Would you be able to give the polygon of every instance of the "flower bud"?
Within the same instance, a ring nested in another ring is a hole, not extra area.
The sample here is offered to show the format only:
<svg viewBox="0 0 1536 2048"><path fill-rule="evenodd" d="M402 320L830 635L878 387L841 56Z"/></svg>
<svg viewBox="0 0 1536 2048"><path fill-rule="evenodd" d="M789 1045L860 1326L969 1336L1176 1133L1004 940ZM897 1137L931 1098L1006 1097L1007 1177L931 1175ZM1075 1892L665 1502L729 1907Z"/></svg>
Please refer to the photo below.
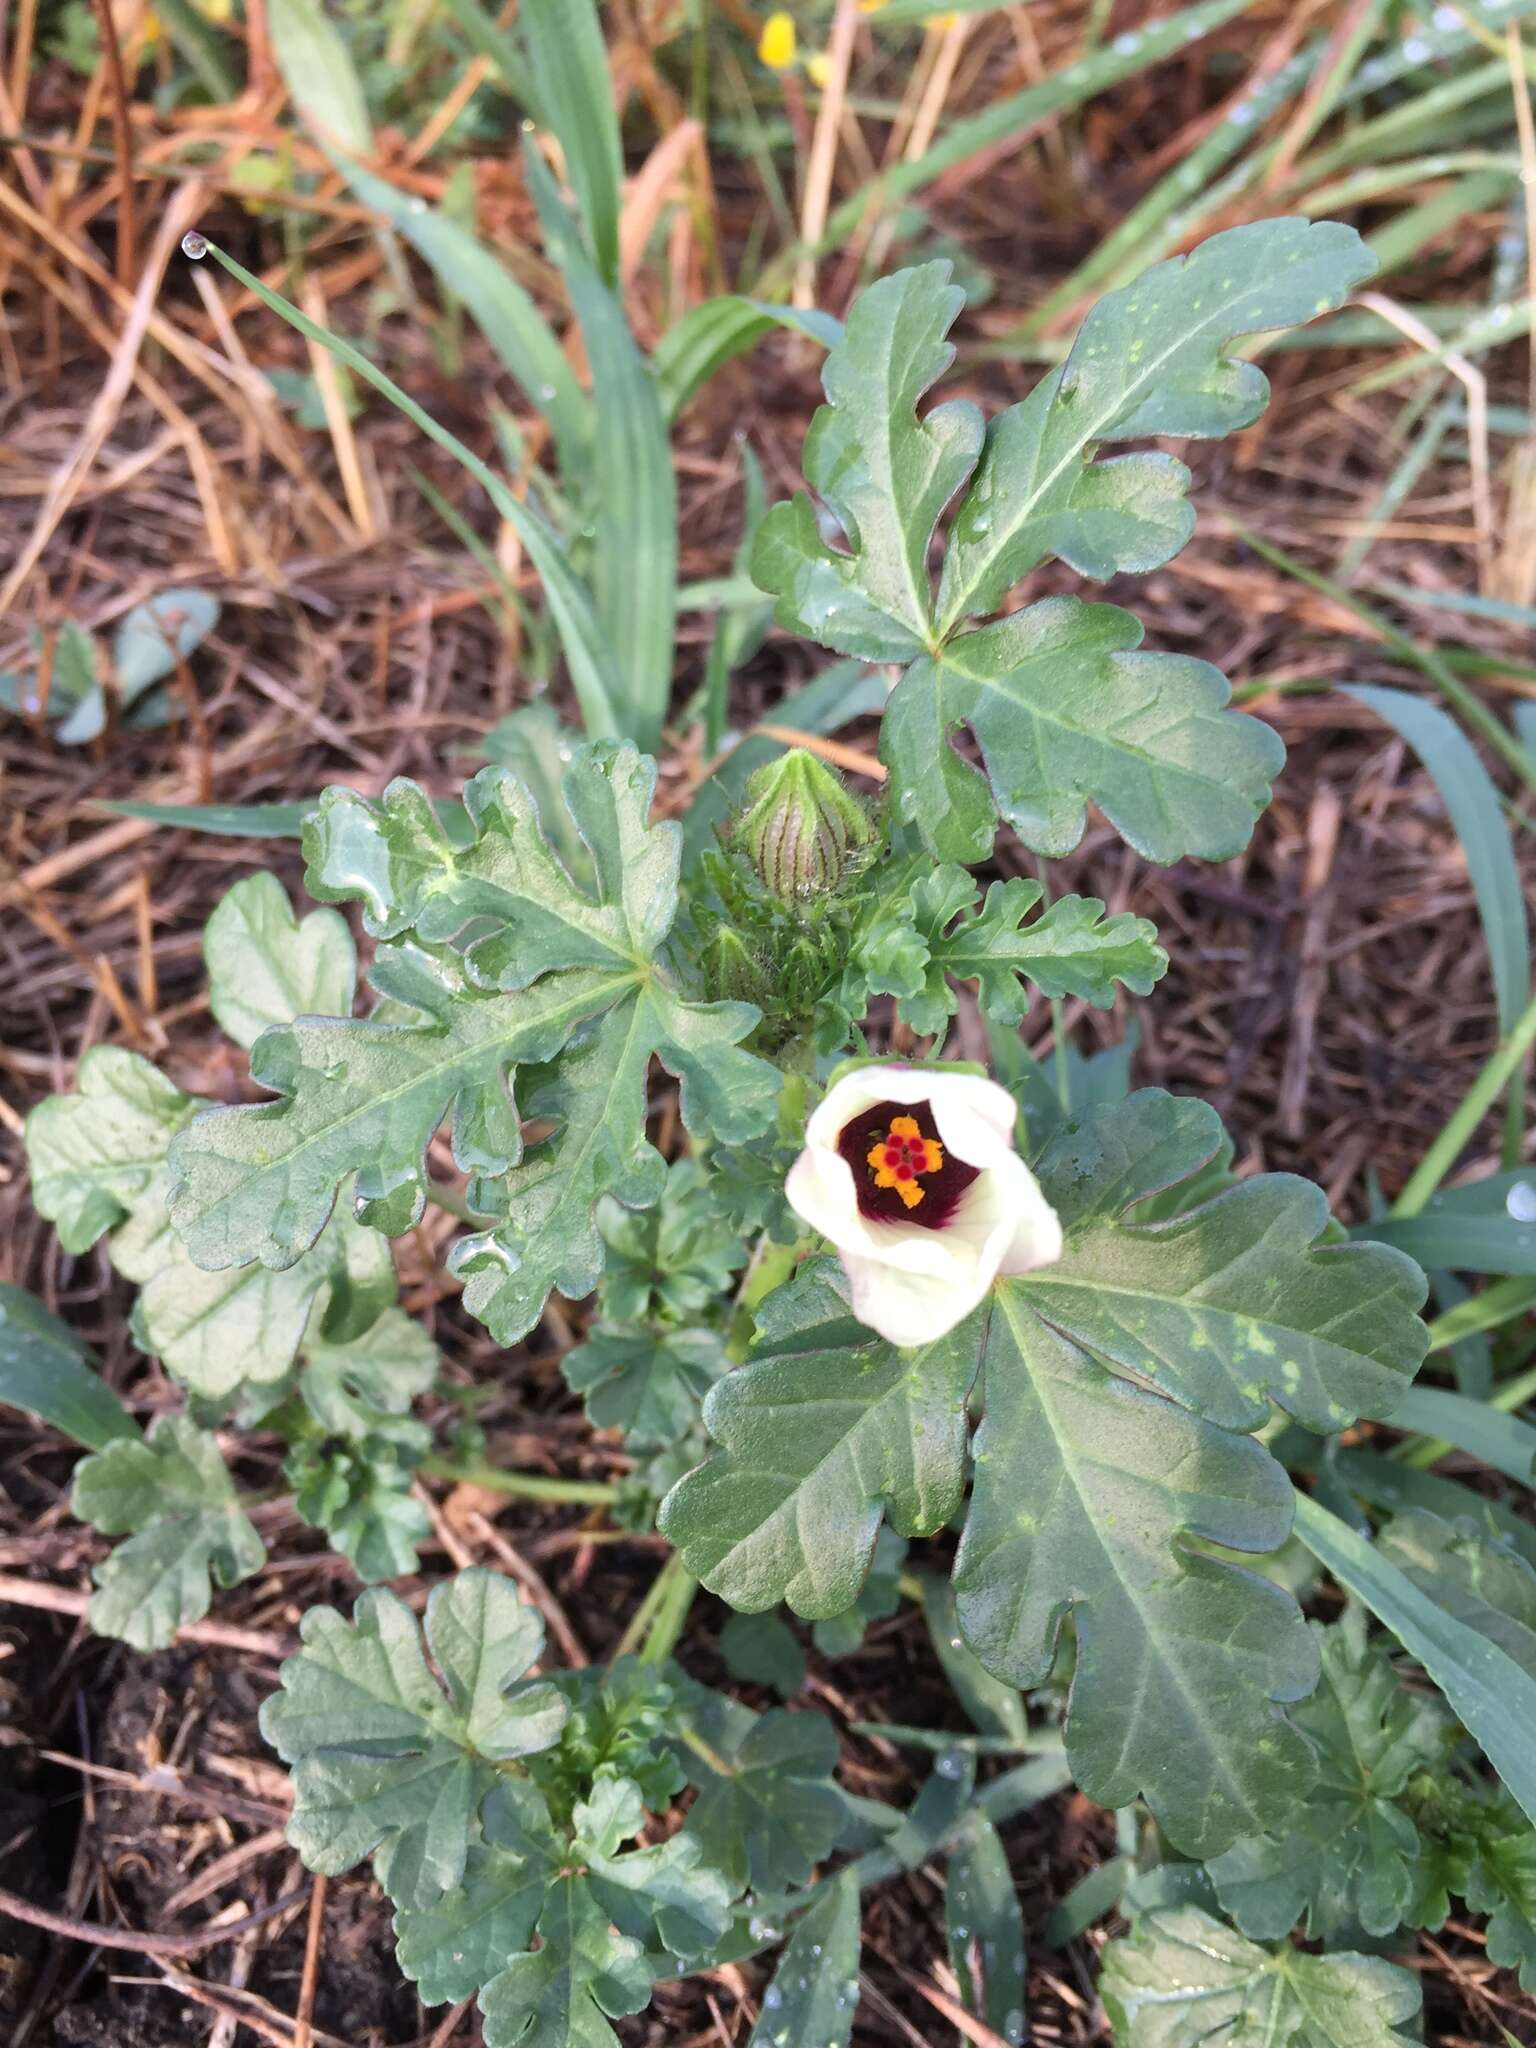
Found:
<svg viewBox="0 0 1536 2048"><path fill-rule="evenodd" d="M862 806L850 795L837 775L804 749L793 749L755 774L746 791L748 807L735 827L735 840L745 850L767 890L785 903L836 893L846 879L855 853L873 839L874 830Z"/></svg>

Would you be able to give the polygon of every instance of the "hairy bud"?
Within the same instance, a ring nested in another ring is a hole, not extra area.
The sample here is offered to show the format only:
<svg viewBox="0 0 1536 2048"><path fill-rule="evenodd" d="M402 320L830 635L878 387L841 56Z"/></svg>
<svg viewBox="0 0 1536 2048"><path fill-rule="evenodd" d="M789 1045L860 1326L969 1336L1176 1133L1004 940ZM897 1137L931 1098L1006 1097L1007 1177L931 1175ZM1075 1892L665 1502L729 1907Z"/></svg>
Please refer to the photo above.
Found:
<svg viewBox="0 0 1536 2048"><path fill-rule="evenodd" d="M835 893L846 879L856 853L875 836L866 812L833 772L806 750L793 749L755 774L746 791L748 807L735 826L735 842L746 852L768 892L785 902L801 901Z"/></svg>

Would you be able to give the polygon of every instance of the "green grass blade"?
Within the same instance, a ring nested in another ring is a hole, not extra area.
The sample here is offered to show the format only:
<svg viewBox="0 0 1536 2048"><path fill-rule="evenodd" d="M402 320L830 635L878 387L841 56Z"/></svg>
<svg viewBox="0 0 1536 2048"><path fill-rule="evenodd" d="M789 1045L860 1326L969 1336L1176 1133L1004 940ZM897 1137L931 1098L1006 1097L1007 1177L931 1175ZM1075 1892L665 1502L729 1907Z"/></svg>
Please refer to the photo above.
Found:
<svg viewBox="0 0 1536 2048"><path fill-rule="evenodd" d="M522 0L520 19L530 58L542 119L559 141L599 277L609 288L617 285L621 199L622 158L618 123L601 27L593 0Z"/></svg>
<svg viewBox="0 0 1536 2048"><path fill-rule="evenodd" d="M821 236L809 249L802 245L784 253L775 270L787 270L804 255L818 255L841 244L870 218L917 193L946 172L980 152L1025 132L1040 122L1077 107L1095 95L1138 75L1249 9L1255 0L1203 0L1101 49L1088 58L951 124L922 156L896 164L865 184L857 194L832 211Z"/></svg>
<svg viewBox="0 0 1536 2048"><path fill-rule="evenodd" d="M732 294L712 298L695 305L660 339L652 359L668 417L674 420L691 398L719 369L740 356L776 327L799 332L828 349L842 338L842 325L831 316L814 310L801 311Z"/></svg>
<svg viewBox="0 0 1536 2048"><path fill-rule="evenodd" d="M1512 836L1500 809L1499 793L1460 726L1439 707L1406 691L1369 685L1347 687L1341 692L1373 710L1410 744L1433 780L1463 848L1490 957L1501 1031L1508 1033L1516 1025L1529 994L1532 969L1527 909Z"/></svg>
<svg viewBox="0 0 1536 2048"><path fill-rule="evenodd" d="M281 318L331 353L382 394L434 442L456 458L486 491L497 511L516 532L544 586L589 738L620 737L618 677L614 657L595 618L589 593L574 575L549 527L516 498L482 460L436 421L356 348L316 324L211 241L206 247L225 269Z"/></svg>
<svg viewBox="0 0 1536 2048"><path fill-rule="evenodd" d="M164 0L155 9L172 44L216 104L234 100L240 91L240 82L233 60L233 47L214 25L187 0Z"/></svg>
<svg viewBox="0 0 1536 2048"><path fill-rule="evenodd" d="M1392 1425L1460 1449L1524 1486L1531 1486L1536 1465L1536 1428L1488 1404L1437 1388L1411 1387L1389 1420Z"/></svg>
<svg viewBox="0 0 1536 2048"><path fill-rule="evenodd" d="M656 747L670 698L676 613L677 531L676 486L666 423L656 382L631 333L620 300L599 275L536 147L524 152L526 174L543 224L546 251L562 272L586 344L592 374L594 431L590 504L593 550L591 578L598 620L614 650L619 681L614 707L625 735L649 751Z"/></svg>
<svg viewBox="0 0 1536 2048"><path fill-rule="evenodd" d="M592 433L591 406L556 337L531 297L493 254L460 224L370 173L335 150L331 158L363 204L390 221L431 268L441 284L465 305L531 405L550 423L567 486L579 484L588 474Z"/></svg>
<svg viewBox="0 0 1536 2048"><path fill-rule="evenodd" d="M1369 1542L1304 1494L1297 1494L1295 1532L1340 1585L1364 1602L1430 1675L1527 1815L1536 1823L1536 1746L1530 1735L1536 1724L1536 1680L1492 1641L1452 1617L1424 1594Z"/></svg>
<svg viewBox="0 0 1536 2048"><path fill-rule="evenodd" d="M317 0L267 0L267 24L274 55L296 109L319 135L357 154L369 154L373 146L372 127L363 90L346 43Z"/></svg>
<svg viewBox="0 0 1536 2048"><path fill-rule="evenodd" d="M476 0L444 0L444 5L476 52L490 64L499 81L518 105L533 119L540 119L538 92L532 73L515 41Z"/></svg>
<svg viewBox="0 0 1536 2048"><path fill-rule="evenodd" d="M113 1440L138 1438L140 1432L123 1404L95 1371L85 1346L63 1322L23 1289L0 1282L0 1404L25 1410L92 1450L100 1450Z"/></svg>

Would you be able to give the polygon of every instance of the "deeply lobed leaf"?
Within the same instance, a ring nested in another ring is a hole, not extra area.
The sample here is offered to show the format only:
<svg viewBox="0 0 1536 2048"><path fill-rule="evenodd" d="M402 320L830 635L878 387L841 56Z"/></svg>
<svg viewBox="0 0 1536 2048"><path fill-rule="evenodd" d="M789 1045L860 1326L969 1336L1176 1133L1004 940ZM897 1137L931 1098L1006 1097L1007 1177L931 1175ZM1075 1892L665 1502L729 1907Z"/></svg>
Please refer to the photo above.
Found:
<svg viewBox="0 0 1536 2048"><path fill-rule="evenodd" d="M1153 452L1095 462L1097 443L1162 435L1217 439L1252 423L1268 404L1269 384L1257 366L1226 353L1234 337L1300 324L1336 308L1376 267L1355 229L1331 222L1276 219L1249 223L1212 237L1186 255L1155 265L1132 283L1103 297L1088 315L1063 365L1045 377L1028 398L992 419L977 472L955 516L940 597L940 624L946 632L962 615L991 613L1020 579L1053 554L1091 578L1151 570L1178 553L1193 529L1185 466Z"/></svg>
<svg viewBox="0 0 1536 2048"><path fill-rule="evenodd" d="M631 747L601 743L578 749L562 783L571 826L590 859L590 886L578 886L542 836L532 798L503 770L486 770L467 791L474 841L456 847L415 785L395 784L379 803L332 791L309 828L311 886L326 897L362 896L370 928L386 935L371 978L390 1003L384 1015L329 1024L309 1018L263 1036L252 1056L252 1075L285 1099L202 1117L175 1154L174 1216L194 1258L210 1268L257 1258L279 1270L299 1259L324 1223L343 1177L356 1173L358 1218L392 1235L412 1226L426 1198L425 1148L451 1108L455 1154L491 1227L454 1248L469 1307L510 1343L535 1323L552 1285L579 1297L593 1287L603 1258L592 1209L604 1193L635 1207L655 1200L665 1169L645 1138L647 1072L653 1055L680 1079L685 1122L729 1141L753 1136L771 1118L778 1076L739 1046L758 1014L744 1003L690 1003L667 978L657 954L676 914L678 829L648 822L656 768ZM555 1127L524 1160L521 1122L530 1117ZM520 1068L526 1081L516 1103L511 1090Z"/></svg>
<svg viewBox="0 0 1536 2048"><path fill-rule="evenodd" d="M1190 656L1141 651L1142 627L1119 607L1053 596L953 640L913 663L891 696L880 739L898 815L913 824L934 857L975 862L988 854L999 817L1034 851L1058 858L1079 844L1091 801L1142 856L1164 864L1190 855L1224 859L1245 846L1285 755L1278 737L1258 720L1226 710L1231 690L1218 669ZM985 777L954 753L947 737L961 723L973 729L986 767Z"/></svg>
<svg viewBox="0 0 1536 2048"><path fill-rule="evenodd" d="M92 1629L143 1650L166 1648L182 1626L207 1614L214 1584L229 1587L255 1574L267 1561L264 1543L239 1506L234 1485L213 1434L199 1429L187 1416L157 1416L145 1440L120 1439L78 1463L70 1499L74 1512L107 1535L128 1535L93 1572L97 1588L87 1613Z"/></svg>
<svg viewBox="0 0 1536 2048"><path fill-rule="evenodd" d="M1068 1757L1079 1784L1098 1803L1117 1808L1143 1795L1172 1841L1188 1854L1210 1855L1286 1813L1305 1795L1314 1776L1310 1748L1279 1710L1313 1689L1318 1659L1295 1603L1278 1586L1193 1550L1180 1539L1193 1535L1241 1552L1271 1552L1289 1532L1291 1489L1284 1473L1263 1448L1115 1378L1033 1314L1020 1281L1000 1288L984 1361L987 1413L975 1440L975 1486L953 1575L961 1630L988 1670L1023 1690L1044 1682L1054 1663L1063 1621L1075 1623L1077 1658L1067 1725Z"/></svg>
<svg viewBox="0 0 1536 2048"><path fill-rule="evenodd" d="M1120 2048L1409 2048L1408 2026L1420 2010L1421 1997L1413 1976L1381 1959L1354 1953L1311 1955L1286 1945L1275 1952L1258 1946L1193 1906L1142 1915L1130 1936L1107 1945L1100 1989Z"/></svg>
<svg viewBox="0 0 1536 2048"><path fill-rule="evenodd" d="M1033 1310L1075 1342L1224 1428L1250 1430L1265 1421L1271 1400L1311 1429L1331 1434L1359 1416L1389 1416L1422 1359L1428 1339L1416 1312L1426 1293L1424 1278L1413 1262L1384 1245L1326 1242L1327 1202L1313 1185L1287 1175L1257 1175L1168 1220L1143 1224L1135 1216L1136 1203L1194 1175L1221 1146L1220 1121L1206 1107L1147 1090L1073 1120L1050 1142L1036 1169L1067 1231L1063 1258L1020 1283Z"/></svg>
<svg viewBox="0 0 1536 2048"><path fill-rule="evenodd" d="M774 1297L775 1308L749 1366L718 1381L705 1406L705 1421L725 1451L682 1480L663 1504L659 1524L681 1551L686 1567L738 1609L755 1613L785 1598L796 1612L813 1618L839 1615L853 1606L863 1584L884 1513L904 1536L931 1534L957 1510L963 1496L967 1393L976 1371L977 1331L974 1317L935 1344L902 1354L852 1322L836 1268L818 1263Z"/></svg>
<svg viewBox="0 0 1536 2048"><path fill-rule="evenodd" d="M816 413L806 439L803 464L807 480L836 515L851 552L841 555L820 537L812 504L804 495L771 510L762 524L753 555L753 577L777 598L778 623L841 652L874 660L910 658L930 644L933 630L927 551L940 515L970 473L983 442L983 420L975 407L961 400L940 405L918 421L915 406L954 358L945 336L964 300L947 263L933 262L879 280L859 295L843 336L827 357L823 378L828 404Z"/></svg>
<svg viewBox="0 0 1536 2048"><path fill-rule="evenodd" d="M463 1878L467 1847L482 1804L497 1781L496 1763L546 1748L557 1738L567 1716L567 1703L550 1683L525 1681L544 1644L543 1621L522 1603L512 1582L473 1568L434 1589L427 1606L423 1634L444 1682L435 1678L424 1653L422 1628L404 1602L382 1590L363 1594L350 1623L330 1608L309 1609L301 1627L303 1647L280 1671L281 1688L262 1707L262 1733L294 1771L295 1805L287 1836L311 1868L330 1874L343 1872L374 1851L380 1880L398 1905L429 1906Z"/></svg>

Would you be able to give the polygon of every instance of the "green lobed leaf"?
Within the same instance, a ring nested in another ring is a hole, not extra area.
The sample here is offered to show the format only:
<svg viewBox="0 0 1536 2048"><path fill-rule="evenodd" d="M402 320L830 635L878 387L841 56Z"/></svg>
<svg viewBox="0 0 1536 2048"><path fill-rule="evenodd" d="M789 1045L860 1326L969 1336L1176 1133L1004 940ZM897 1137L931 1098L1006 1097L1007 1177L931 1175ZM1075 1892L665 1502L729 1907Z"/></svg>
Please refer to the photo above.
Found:
<svg viewBox="0 0 1536 2048"><path fill-rule="evenodd" d="M806 1655L798 1638L783 1616L771 1609L757 1614L731 1613L727 1617L720 1635L720 1652L730 1676L738 1682L769 1685L785 1700L802 1690L806 1677Z"/></svg>
<svg viewBox="0 0 1536 2048"><path fill-rule="evenodd" d="M1322 1676L1316 1693L1293 1709L1291 1720L1311 1739L1319 1760L1319 1778L1301 1812L1280 1831L1237 1842L1207 1866L1223 1908L1251 1938L1278 1940L1304 1919L1309 1936L1328 1942L1357 1926L1378 1937L1390 1934L1412 1914L1424 1844L1402 1795L1417 1772L1445 1775L1458 1731L1442 1707L1408 1693L1380 1647L1366 1642L1363 1609L1351 1606L1336 1625L1314 1629L1320 1646Z"/></svg>
<svg viewBox="0 0 1536 2048"><path fill-rule="evenodd" d="M1147 1912L1129 1936L1105 1947L1100 1988L1119 2048L1408 2048L1413 2035L1404 2030L1420 2011L1421 1995L1412 1975L1378 1958L1354 1953L1311 1955L1286 1945L1274 1951L1257 1946L1195 1906Z"/></svg>
<svg viewBox="0 0 1536 2048"><path fill-rule="evenodd" d="M106 1534L128 1536L93 1573L97 1588L87 1612L91 1627L99 1634L119 1638L141 1651L167 1647L182 1626L207 1614L214 1584L227 1587L251 1576L267 1561L264 1543L238 1505L236 1491L213 1434L198 1429L186 1416L160 1415L144 1440L120 1439L80 1461L75 1470L71 1499L74 1513Z"/></svg>
<svg viewBox="0 0 1536 2048"><path fill-rule="evenodd" d="M99 1377L87 1346L34 1296L11 1284L0 1282L0 1403L29 1412L93 1450L100 1451L118 1439L138 1439L138 1428L117 1394Z"/></svg>
<svg viewBox="0 0 1536 2048"><path fill-rule="evenodd" d="M842 340L829 353L822 376L828 403L816 413L806 439L803 466L807 481L837 517L851 552L839 553L821 537L812 503L804 494L768 512L754 548L752 574L761 587L776 596L779 624L845 654L876 660L907 659L933 644L933 604L926 555L939 517L974 465L983 437L983 417L968 401L952 401L933 408L919 422L915 406L954 358L945 337L965 298L945 262L934 262L878 280L855 300Z"/></svg>
<svg viewBox="0 0 1536 2048"><path fill-rule="evenodd" d="M394 784L380 803L331 793L307 832L312 887L322 897L361 896L370 929L397 939L375 960L375 984L428 1013L421 1023L376 1020L263 1040L253 1059L254 1074L294 1100L232 1114L233 1152L204 1124L179 1157L183 1181L177 1217L201 1261L258 1254L276 1264L295 1255L329 1205L339 1167L360 1167L360 1216L394 1233L420 1215L423 1146L456 1096L456 1156L476 1176L471 1198L492 1225L453 1249L468 1305L507 1344L536 1322L552 1285L576 1297L592 1290L603 1264L592 1208L604 1193L633 1208L655 1201L665 1168L645 1138L646 1080L653 1055L680 1080L684 1123L730 1142L753 1136L772 1118L778 1074L738 1046L758 1017L745 1003L689 1003L667 981L656 960L677 908L678 828L648 823L656 769L630 746L582 746L563 779L564 803L591 860L591 888L578 887L545 843L531 796L501 769L484 770L467 792L476 838L455 848L415 785ZM519 1124L528 1118L554 1127L523 1159ZM515 1111L506 1084L515 1065L527 1065ZM281 1123L280 1144L255 1121Z"/></svg>
<svg viewBox="0 0 1536 2048"><path fill-rule="evenodd" d="M862 1645L870 1622L888 1618L898 1611L901 1599L901 1580L908 1549L906 1540L887 1524L878 1531L870 1568L853 1606L841 1614L814 1621L811 1638L820 1654L830 1659L853 1655Z"/></svg>
<svg viewBox="0 0 1536 2048"><path fill-rule="evenodd" d="M617 2039L607 2018L638 2012L649 2002L652 1979L640 1942L616 1931L586 1881L564 1874L546 1894L536 1931L540 1947L515 1955L481 1994L484 2048L617 2048Z"/></svg>
<svg viewBox="0 0 1536 2048"><path fill-rule="evenodd" d="M947 1943L951 1965L967 2009L979 2016L1006 2044L1022 2044L1026 2037L1024 1990L1027 1957L1018 1895L1005 1851L993 1825L979 1813L970 1822L950 1857L945 1899Z"/></svg>
<svg viewBox="0 0 1536 2048"><path fill-rule="evenodd" d="M564 1045L577 1025L623 995L627 978L597 971L549 977L530 989L478 1002L445 964L401 945L378 955L371 978L380 992L413 1001L422 1013L408 1021L302 1019L264 1034L251 1055L252 1078L282 1099L254 1106L212 1109L190 1126L172 1152L172 1219L194 1261L210 1270L259 1260L278 1270L297 1262L326 1226L341 1182L355 1171L357 1219L391 1235L414 1227L425 1203L426 1147L451 1108L455 1159L462 1168L482 1174L504 1173L521 1155L519 1119L507 1078L518 1063L548 1059Z"/></svg>
<svg viewBox="0 0 1536 2048"><path fill-rule="evenodd" d="M1269 383L1257 366L1226 353L1234 337L1300 324L1337 307L1376 267L1355 229L1338 223L1275 219L1248 223L1213 237L1100 300L1085 320L1065 360L1026 399L992 419L976 474L955 515L940 596L940 628L947 633L964 615L993 612L1015 584L1052 554L1094 579L1153 569L1179 551L1194 528L1185 466L1160 453L1144 452L1096 462L1097 443L1159 436L1222 437L1254 422L1268 402Z"/></svg>
<svg viewBox="0 0 1536 2048"><path fill-rule="evenodd" d="M1403 1254L1377 1244L1328 1242L1326 1199L1313 1185L1284 1174L1248 1178L1187 1212L1147 1224L1136 1219L1135 1203L1195 1174L1221 1147L1220 1120L1206 1106L1147 1090L1067 1122L1035 1166L1043 1188L1062 1220L1067 1241L1061 1260L1020 1282L1031 1308L1069 1338L1223 1428L1251 1430L1267 1420L1271 1400L1309 1428L1331 1434L1358 1416L1389 1416L1423 1358L1428 1337L1415 1312L1426 1295L1423 1275Z"/></svg>
<svg viewBox="0 0 1536 2048"><path fill-rule="evenodd" d="M853 1323L832 1262L816 1262L774 1295L751 1364L718 1382L705 1404L705 1421L724 1451L680 1481L663 1503L658 1524L679 1549L687 1569L737 1609L754 1613L786 1599L795 1612L811 1618L837 1616L854 1605L864 1581L884 1514L903 1536L930 1535L955 1513L963 1499L967 1395L976 1370L978 1317L972 1317L934 1344L901 1353Z"/></svg>
<svg viewBox="0 0 1536 2048"><path fill-rule="evenodd" d="M851 1865L830 1880L795 1925L773 1979L763 1996L761 2016L749 2039L748 2048L785 2048L785 2044L816 2044L816 2048L848 2048L859 1998L860 1915L858 1873Z"/></svg>
<svg viewBox="0 0 1536 2048"><path fill-rule="evenodd" d="M346 1342L327 1342L322 1332L309 1335L298 1392L313 1429L293 1444L284 1471L295 1486L297 1511L313 1525L321 1528L367 1583L416 1570L419 1548L432 1533L426 1511L409 1493L413 1471L430 1448L431 1432L407 1415L413 1398L431 1387L438 1371L439 1354L427 1331L399 1309L389 1308L361 1335Z"/></svg>
<svg viewBox="0 0 1536 2048"><path fill-rule="evenodd" d="M204 928L203 953L209 976L209 1004L215 1018L234 1041L248 1051L264 1030L305 1014L350 1015L357 979L356 948L344 917L325 908L297 920L281 883L271 873L261 872L238 881L221 899Z"/></svg>
<svg viewBox="0 0 1536 2048"><path fill-rule="evenodd" d="M1018 1024L1029 1009L1028 981L1050 1000L1076 996L1103 1008L1113 1005L1119 985L1145 996L1166 969L1167 959L1151 922L1127 913L1107 917L1101 900L1062 896L1029 924L1024 921L1043 899L1042 885L1022 878L992 883L979 910L977 886L961 868L942 865L918 874L905 899L883 896L867 929L859 935L857 957L869 991L897 995L902 1018L918 1033L944 1032L960 1004L949 982L975 982L980 1009L998 1024Z"/></svg>
<svg viewBox="0 0 1536 2048"><path fill-rule="evenodd" d="M999 1289L984 1361L987 1410L975 1443L976 1478L953 1577L962 1632L989 1671L1024 1690L1042 1683L1053 1668L1063 1621L1074 1621L1078 1651L1067 1724L1067 1755L1087 1796L1116 1809L1144 1796L1171 1841L1186 1854L1207 1856L1279 1820L1305 1796L1313 1774L1310 1748L1278 1709L1312 1690L1318 1657L1295 1603L1274 1584L1189 1549L1180 1539L1191 1534L1252 1554L1278 1548L1290 1525L1289 1481L1263 1448L1114 1377L1033 1315L1019 1281Z"/></svg>
<svg viewBox="0 0 1536 2048"><path fill-rule="evenodd" d="M1194 657L1141 650L1141 623L1116 606L1057 595L959 637L915 661L892 693L880 740L898 816L915 826L935 858L975 861L987 855L999 817L1035 852L1059 858L1081 841L1090 800L1137 852L1161 864L1189 856L1224 859L1244 848L1285 756L1280 739L1260 721L1226 710L1231 690L1218 669ZM986 765L986 779L955 754L946 737L959 724L971 725Z"/></svg>
<svg viewBox="0 0 1536 2048"><path fill-rule="evenodd" d="M697 1159L684 1157L671 1163L660 1198L652 1208L637 1212L606 1196L598 1205L597 1220L605 1247L601 1302L603 1315L610 1323L633 1324L655 1316L678 1323L707 1312L729 1288L748 1255L740 1234L716 1205L708 1178Z"/></svg>
<svg viewBox="0 0 1536 2048"><path fill-rule="evenodd" d="M395 1296L395 1276L387 1247L343 1209L294 1264L275 1274L256 1263L208 1273L197 1266L169 1224L166 1159L171 1139L198 1107L137 1056L114 1047L89 1051L79 1064L79 1092L49 1098L34 1111L27 1129L39 1209L59 1217L61 1240L81 1247L103 1223L114 1226L108 1248L114 1267L141 1289L131 1320L135 1341L204 1399L230 1401L242 1390L273 1389L291 1369L306 1330L317 1311L358 1331ZM268 986L266 999L279 1000L279 983Z"/></svg>
<svg viewBox="0 0 1536 2048"><path fill-rule="evenodd" d="M643 1450L661 1449L686 1435L697 1421L704 1397L728 1367L721 1339L710 1330L631 1330L600 1325L591 1330L586 1341L565 1354L560 1365L569 1388L584 1397L588 1419L595 1427L621 1429L627 1446Z"/></svg>
<svg viewBox="0 0 1536 2048"><path fill-rule="evenodd" d="M545 1642L542 1619L521 1602L514 1584L487 1571L470 1568L432 1590L423 1633L442 1682L426 1663L422 1628L404 1602L382 1590L363 1594L350 1623L332 1609L311 1608L301 1624L302 1649L280 1669L280 1690L262 1706L262 1733L294 1771L295 1805L287 1836L309 1867L334 1876L375 1852L379 1879L397 1905L429 1906L463 1879L468 1844L485 1797L498 1782L497 1764L550 1747L567 1718L567 1703L547 1681L525 1682Z"/></svg>
<svg viewBox="0 0 1536 2048"><path fill-rule="evenodd" d="M482 1840L469 1845L462 1880L428 1905L398 1907L394 1917L397 1962L427 2005L437 2005L472 1997L499 1974L509 1958L528 1946L556 1868L550 1816L538 1789L525 1781L503 1778L488 1795L482 1810Z"/></svg>
<svg viewBox="0 0 1536 2048"><path fill-rule="evenodd" d="M122 1222L160 1174L170 1137L192 1118L197 1105L140 1056L117 1046L94 1046L79 1061L76 1093L50 1096L30 1111L24 1131L35 1208L55 1225L63 1249L75 1255L87 1250L104 1232Z"/></svg>
<svg viewBox="0 0 1536 2048"><path fill-rule="evenodd" d="M696 1685L680 1689L678 1719L672 1731L679 1758L699 1791L687 1821L707 1866L720 1871L735 1890L749 1883L755 1892L780 1891L802 1884L837 1843L847 1822L847 1808L832 1778L839 1754L835 1731L821 1714L775 1709L761 1717Z"/></svg>

